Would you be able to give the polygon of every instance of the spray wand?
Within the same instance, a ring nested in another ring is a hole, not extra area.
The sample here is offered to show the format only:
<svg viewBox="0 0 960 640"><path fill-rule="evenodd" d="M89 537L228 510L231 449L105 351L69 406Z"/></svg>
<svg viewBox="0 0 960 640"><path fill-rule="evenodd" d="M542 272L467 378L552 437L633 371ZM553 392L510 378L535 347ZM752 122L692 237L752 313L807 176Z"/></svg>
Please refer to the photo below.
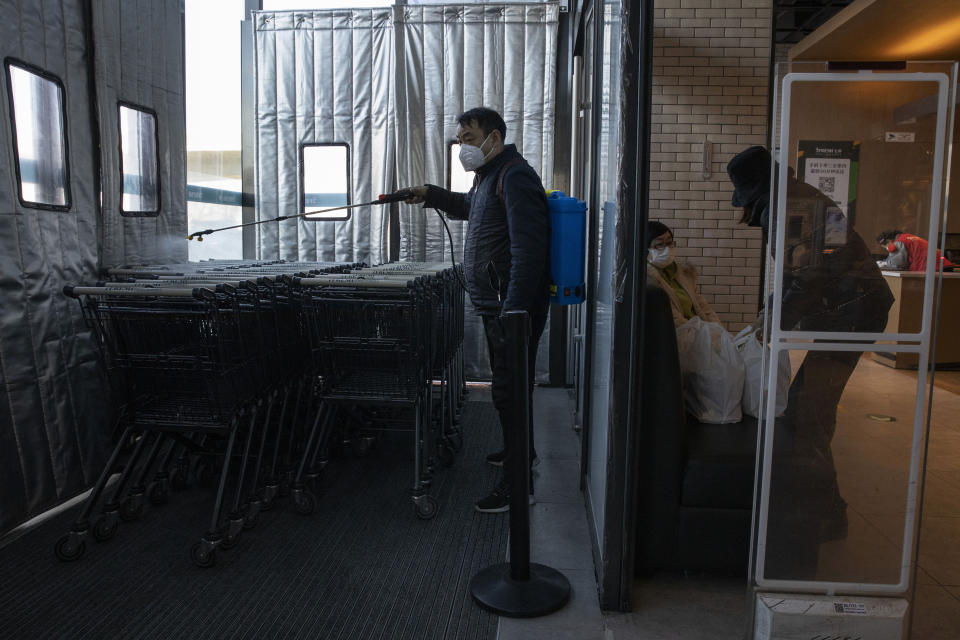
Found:
<svg viewBox="0 0 960 640"><path fill-rule="evenodd" d="M378 199L370 202L336 207L306 212L301 214L281 216L271 219L257 221L195 232L187 236L188 240L203 241L203 236L226 230L298 218L360 207L385 204L403 201L409 198L414 194L408 189L404 189L390 194L380 194Z"/></svg>
<svg viewBox="0 0 960 640"><path fill-rule="evenodd" d="M380 194L378 199L371 202L342 206L319 210L311 211L295 215L281 216L271 219L229 226L216 229L209 229L193 233L187 236L188 241L195 239L199 242L203 242L203 236L226 230L297 218L366 206L379 205L404 201L414 194L408 189L403 189L390 194ZM450 229L446 221L437 209L434 209L443 224L450 242L451 252L451 260L458 281L465 291L466 284L460 274L456 269L456 262L453 251L454 244Z"/></svg>

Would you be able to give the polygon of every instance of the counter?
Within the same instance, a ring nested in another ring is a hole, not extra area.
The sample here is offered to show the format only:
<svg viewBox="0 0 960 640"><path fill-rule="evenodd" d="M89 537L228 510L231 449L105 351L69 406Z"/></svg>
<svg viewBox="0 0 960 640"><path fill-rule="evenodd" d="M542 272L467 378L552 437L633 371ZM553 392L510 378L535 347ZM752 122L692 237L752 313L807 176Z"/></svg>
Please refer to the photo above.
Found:
<svg viewBox="0 0 960 640"><path fill-rule="evenodd" d="M923 301L924 273L905 271L881 271L896 300L890 310L886 332L911 332L920 330ZM954 366L960 364L960 334L957 320L960 316L960 271L935 276L934 283L943 278L940 312L940 330L936 353L936 366L947 365ZM917 368L919 359L917 354L905 353L874 353L873 356L876 361L895 368Z"/></svg>

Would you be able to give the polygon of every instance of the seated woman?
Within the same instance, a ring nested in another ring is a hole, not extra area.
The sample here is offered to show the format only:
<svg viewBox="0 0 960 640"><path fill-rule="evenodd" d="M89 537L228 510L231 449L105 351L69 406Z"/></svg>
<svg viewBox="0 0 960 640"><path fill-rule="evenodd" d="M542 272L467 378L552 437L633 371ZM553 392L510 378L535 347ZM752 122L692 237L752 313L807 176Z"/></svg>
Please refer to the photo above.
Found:
<svg viewBox="0 0 960 640"><path fill-rule="evenodd" d="M697 291L696 286L697 273L693 265L676 262L673 253L675 245L672 232L667 226L657 221L648 221L648 236L651 240L648 249L648 260L647 279L649 284L653 284L665 290L671 302L674 324L678 327L697 315L705 322L721 322L709 304Z"/></svg>

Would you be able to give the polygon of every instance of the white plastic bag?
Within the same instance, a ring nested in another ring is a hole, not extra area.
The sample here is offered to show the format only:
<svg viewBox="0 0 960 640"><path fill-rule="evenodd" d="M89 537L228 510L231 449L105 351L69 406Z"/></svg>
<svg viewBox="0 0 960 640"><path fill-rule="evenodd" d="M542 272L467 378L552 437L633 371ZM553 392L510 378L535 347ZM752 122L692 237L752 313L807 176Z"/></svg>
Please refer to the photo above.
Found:
<svg viewBox="0 0 960 640"><path fill-rule="evenodd" d="M756 337L754 329L748 326L739 333L734 339L734 343L742 356L745 368L745 380L742 399L742 413L759 418L760 403L765 383L762 370L763 349L766 348L769 362L770 354L770 347L764 347ZM777 379L775 413L776 417L782 416L787 406L789 387L791 382L791 368L788 351L784 350L779 353L777 365Z"/></svg>
<svg viewBox="0 0 960 640"><path fill-rule="evenodd" d="M744 382L744 365L729 333L718 323L702 321L699 317L695 317L677 328L677 337L679 361L683 379L683 394L685 406L699 421L709 423L735 423L742 419L741 404Z"/></svg>

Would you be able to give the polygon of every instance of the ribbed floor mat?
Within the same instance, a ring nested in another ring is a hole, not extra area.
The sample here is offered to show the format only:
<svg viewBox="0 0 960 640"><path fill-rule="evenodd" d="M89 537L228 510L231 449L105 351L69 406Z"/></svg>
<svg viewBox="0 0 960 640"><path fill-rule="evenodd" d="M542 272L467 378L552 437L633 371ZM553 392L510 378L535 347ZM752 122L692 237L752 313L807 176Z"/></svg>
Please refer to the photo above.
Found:
<svg viewBox="0 0 960 640"><path fill-rule="evenodd" d="M437 470L431 492L440 500L440 513L431 521L419 521L408 496L413 454L385 443L362 458L333 459L322 483L328 488L313 516L296 515L287 498L273 511L263 513L256 529L245 532L236 548L219 552L217 566L206 570L193 567L187 552L203 531L213 493L195 488L172 494L170 504L150 508L138 522L122 523L116 538L101 544L88 537L86 555L75 563L62 563L53 556L54 541L67 531L78 507L56 517L0 551L0 638L292 638L413 640L494 639L497 619L474 604L467 585L477 570L504 559L508 525L507 514L479 514L472 503L495 485L498 471L484 462L484 456L501 445L495 410L491 404L472 401L464 409L464 445L453 468Z"/></svg>

